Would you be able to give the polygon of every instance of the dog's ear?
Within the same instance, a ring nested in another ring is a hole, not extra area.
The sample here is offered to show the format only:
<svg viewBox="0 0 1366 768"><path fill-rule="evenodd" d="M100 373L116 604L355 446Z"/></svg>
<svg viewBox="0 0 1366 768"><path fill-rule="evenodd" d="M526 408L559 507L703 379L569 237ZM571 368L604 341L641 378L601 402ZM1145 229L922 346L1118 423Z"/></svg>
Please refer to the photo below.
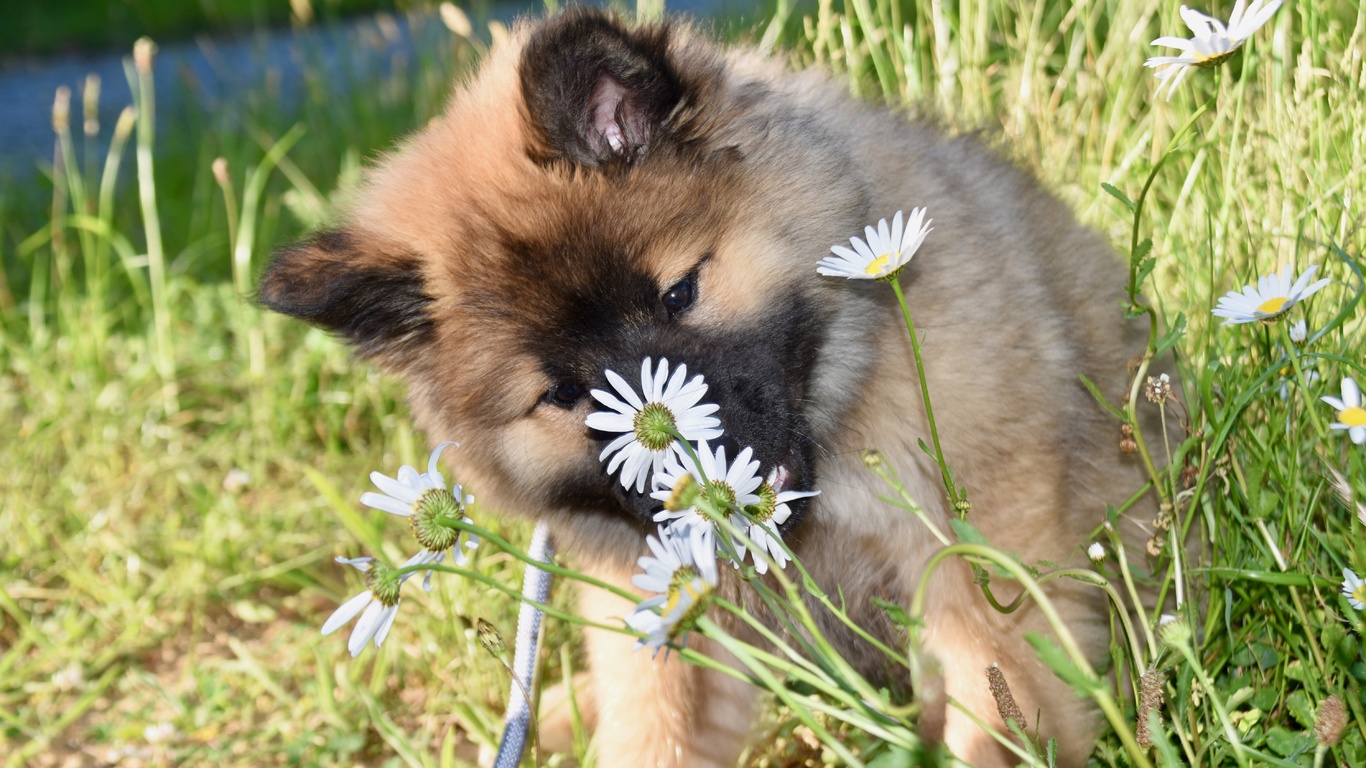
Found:
<svg viewBox="0 0 1366 768"><path fill-rule="evenodd" d="M306 240L278 251L260 281L258 300L268 308L304 320L339 334L354 345L358 354L392 367L401 367L404 355L415 351L429 341L434 325L427 309L433 298L426 293L419 257L402 248L349 228L318 233Z"/></svg>
<svg viewBox="0 0 1366 768"><path fill-rule="evenodd" d="M519 71L523 96L534 131L543 146L530 148L537 161L564 159L581 166L596 167L623 160L630 163L661 139L667 119L685 95L684 85L669 60L669 29L666 24L629 29L600 10L584 8L562 14L534 31L523 51Z"/></svg>

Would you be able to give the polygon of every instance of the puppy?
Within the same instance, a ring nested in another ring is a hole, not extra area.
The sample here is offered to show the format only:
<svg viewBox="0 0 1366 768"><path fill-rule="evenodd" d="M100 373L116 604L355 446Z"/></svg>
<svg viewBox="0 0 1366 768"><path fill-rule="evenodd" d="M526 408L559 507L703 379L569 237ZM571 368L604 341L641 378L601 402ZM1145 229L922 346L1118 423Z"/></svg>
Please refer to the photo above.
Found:
<svg viewBox="0 0 1366 768"><path fill-rule="evenodd" d="M456 475L491 508L548 521L563 553L588 574L628 585L658 504L613 481L597 458L608 437L584 426L607 368L628 375L648 356L704 373L731 447L751 446L764 467L785 467L793 489L823 491L797 507L783 531L793 550L827 591L841 590L853 619L885 643L902 648L905 638L870 598L907 604L928 556L940 546L919 521L876 498L888 491L861 458L874 447L942 529L952 515L935 465L918 446L929 433L907 333L887 285L817 276L816 261L868 225L901 209L926 205L934 229L900 279L923 336L924 365L946 457L971 499L970 521L994 544L1030 562L1076 563L1106 510L1141 485L1140 471L1117 450L1117 428L1077 381L1083 373L1108 393L1125 390L1125 361L1143 349L1142 328L1126 328L1116 307L1126 275L1112 250L1033 180L970 138L955 138L854 100L818 71L794 73L751 52L721 49L682 24L633 27L597 10L580 9L521 25L453 95L447 111L373 166L338 226L278 252L259 286L264 305L340 333L361 356L406 379L417 423L434 440L459 439L464 447L446 454ZM629 636L588 631L600 766L731 766L738 757L754 715L756 691L726 676L632 650ZM984 671L998 663L1031 725L1059 741L1062 765L1080 765L1095 744L1098 715L1040 663L1021 635L1049 630L1032 605L1006 615L989 608L967 565L953 560L932 577L923 647L942 664L945 691L984 721L1000 724ZM1048 585L1052 600L1087 652L1099 657L1108 639L1102 593L1059 580ZM1008 765L1010 756L966 716L950 708L942 736L957 756L975 765ZM826 618L828 636L874 683L904 688L909 681L852 632ZM580 607L590 618L618 623L632 605L589 590Z"/></svg>

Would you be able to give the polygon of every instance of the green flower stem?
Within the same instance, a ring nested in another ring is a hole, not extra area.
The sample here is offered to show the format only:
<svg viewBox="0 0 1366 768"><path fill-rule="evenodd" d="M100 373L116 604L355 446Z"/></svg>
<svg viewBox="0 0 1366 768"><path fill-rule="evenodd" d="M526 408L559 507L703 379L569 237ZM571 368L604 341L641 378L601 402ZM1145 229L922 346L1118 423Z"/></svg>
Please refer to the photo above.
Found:
<svg viewBox="0 0 1366 768"><path fill-rule="evenodd" d="M994 548L977 544L958 544L937 551L926 563L913 596L911 611L913 617L923 617L930 578L939 565L951 557L974 556L984 559L1007 572L1018 581L1034 600L1070 660L1089 678L1097 681L1098 685L1089 694L1095 699L1128 752L1131 762L1137 768L1152 768L1145 752L1138 745L1121 709L1111 694L1104 689L1093 667L1077 645L1066 623L1062 621L1051 601L1024 567L1013 559ZM920 644L920 626L912 626L909 633L913 654Z"/></svg>
<svg viewBox="0 0 1366 768"><path fill-rule="evenodd" d="M1147 196L1161 169L1199 117L1212 106L1212 98L1194 112L1173 136L1159 159L1150 172L1138 197L1133 206L1133 223L1131 235L1130 270L1128 289L1130 306L1132 310L1151 313L1153 309L1139 303L1137 297L1138 286L1137 275L1140 265L1136 257L1140 242L1139 237L1144 206ZM1150 348L1155 339L1150 336Z"/></svg>
<svg viewBox="0 0 1366 768"><path fill-rule="evenodd" d="M931 533L943 546L949 546L954 543L928 515L922 506L917 502L905 491L904 486L899 479L892 474L891 467L884 461L872 469L880 478L894 489L902 500L901 506L911 512ZM879 495L879 499L895 506L899 506L892 500Z"/></svg>
<svg viewBox="0 0 1366 768"><path fill-rule="evenodd" d="M1288 324L1284 322L1277 322L1280 340L1291 362L1302 397L1310 397L1308 383L1301 364L1299 350L1290 338ZM1324 440L1328 432L1316 407L1316 401L1311 398L1305 402L1304 408L1314 426L1319 440Z"/></svg>
<svg viewBox="0 0 1366 768"><path fill-rule="evenodd" d="M1116 555L1120 571L1135 612L1145 618L1140 624L1149 649L1155 654L1158 645L1151 629L1152 617L1144 616L1143 603L1139 597L1125 553L1126 548L1118 532L1111 526L1106 527L1112 546L1112 550ZM1142 654L1135 656L1135 662L1144 667L1148 665L1139 663L1144 658ZM1122 615L1128 612L1121 610ZM1158 602L1158 610L1162 603Z"/></svg>
<svg viewBox="0 0 1366 768"><path fill-rule="evenodd" d="M453 530L464 531L476 534L482 539L490 541L507 553L527 564L557 575L604 589L634 603L640 602L640 596L622 588L553 563L534 559L511 544L504 538L472 523L467 523L460 517L441 515L434 518L437 524ZM406 570L420 570L431 566L415 566Z"/></svg>
<svg viewBox="0 0 1366 768"><path fill-rule="evenodd" d="M891 285L898 300L909 335L919 379L919 383L935 454L935 458L941 472L941 478L953 508L956 512L961 500L950 471L944 457L933 412L923 363L919 338L916 333L903 290L897 278L887 281Z"/></svg>
<svg viewBox="0 0 1366 768"><path fill-rule="evenodd" d="M1283 572L1288 572L1288 565L1274 539L1262 518L1255 518L1255 524L1269 548L1278 568ZM1302 626L1309 627L1315 625L1310 623L1297 588L1293 585L1288 585L1294 607ZM1304 633L1308 640L1313 658L1321 674L1326 675L1326 668L1322 652L1318 645L1318 641L1313 632Z"/></svg>
<svg viewBox="0 0 1366 768"><path fill-rule="evenodd" d="M811 642L816 648L821 657L826 659L834 672L854 688L860 697L874 701L878 696L876 689L865 680L830 643L820 630L804 601L799 590L782 569L774 567L769 570L788 596L788 600L793 616L809 633ZM731 536L737 538L751 551L756 551L753 542L743 532L739 531L729 518L722 518L716 522ZM800 569L806 580L807 592L814 594L819 592L806 570ZM793 562L799 563L794 557Z"/></svg>
<svg viewBox="0 0 1366 768"><path fill-rule="evenodd" d="M946 697L948 705L955 707L981 730L989 735L1001 745L1016 755L1017 758L1026 763L1037 768L1050 768L1026 749L1020 746L1015 739L994 728L975 713L952 697Z"/></svg>
<svg viewBox="0 0 1366 768"><path fill-rule="evenodd" d="M435 572L456 574L493 588L505 595L526 603L552 617L572 624L629 635L643 639L645 635L629 629L624 626L615 626L594 621L565 612L546 604L527 599L519 590L508 586L493 578L463 567L432 564L434 565L415 565L394 569L395 575L400 575L430 570Z"/></svg>
<svg viewBox="0 0 1366 768"><path fill-rule="evenodd" d="M1200 664L1188 642L1183 640L1171 643L1185 659L1204 690L1206 698L1215 711L1231 747L1231 751L1235 759L1242 768L1248 768L1247 757L1243 754L1245 747L1230 719L1225 705L1220 699L1221 693Z"/></svg>
<svg viewBox="0 0 1366 768"><path fill-rule="evenodd" d="M771 691L796 714L799 720L816 734L820 740L838 756L844 765L864 768L865 764L861 761L815 719L809 710L799 705L794 694L777 679L769 668L754 658L749 649L726 633L705 615L698 619L698 627L711 639L732 655L761 680L766 688Z"/></svg>

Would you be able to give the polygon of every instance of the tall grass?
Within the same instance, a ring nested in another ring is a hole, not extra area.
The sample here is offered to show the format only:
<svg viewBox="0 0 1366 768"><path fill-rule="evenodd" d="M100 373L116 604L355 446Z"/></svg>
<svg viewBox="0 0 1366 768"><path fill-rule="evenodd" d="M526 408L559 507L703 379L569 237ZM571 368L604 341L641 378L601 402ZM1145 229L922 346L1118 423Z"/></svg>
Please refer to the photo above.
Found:
<svg viewBox="0 0 1366 768"><path fill-rule="evenodd" d="M454 34L395 75L355 74L348 90L320 84L312 71L298 117L271 103L267 91L213 113L153 114L149 80L117 128L105 158L84 130L90 111L80 93L57 98L55 154L39 201L28 190L0 190L0 423L12 426L0 455L0 754L10 764L87 760L239 765L394 763L455 765L474 761L494 740L505 687L503 667L478 647L477 618L511 633L515 605L461 579L443 579L431 595L409 594L427 620L405 621L381 651L350 661L339 643L317 635L325 615L352 591L330 559L358 548L399 556L399 545L383 535L383 513L363 513L357 504L366 471L399 463L418 463L423 440L410 429L400 387L320 333L260 311L248 301L252 277L270 247L322 222L361 159L439 110L446 83L477 56L480 46ZM1174 2L1095 0L1073 6L1041 1L780 4L752 41L791 57L795 66L825 66L862 97L975 132L1039 175L1122 252L1150 237L1154 265L1145 293L1168 327L1186 331L1174 341L1193 436L1188 477L1162 475L1169 517L1154 528L1154 558L1133 552L1134 568L1154 571L1172 592L1180 582L1189 639L1175 638L1154 665L1167 701L1154 721L1159 762L1366 765L1362 616L1339 595L1342 568L1366 569L1358 507L1366 499L1366 452L1324 427L1333 416L1320 395L1336 394L1343 375L1364 381L1362 193L1366 193L1366 12L1350 2L1299 3L1282 8L1267 27L1221 69L1196 72L1169 102L1156 99L1144 61L1150 39L1183 31ZM1285 263L1318 264L1335 282L1304 305L1310 340L1296 353L1271 328L1219 326L1208 312L1222 295ZM769 738L750 752L753 765L823 765L835 760L787 708L774 707ZM1349 728L1339 745L1320 750L1316 708L1332 694L1347 704ZM516 585L521 567L509 556L482 550L475 568L499 583ZM851 751L894 761L877 737L834 730ZM1197 551L1178 576L1169 543L1188 528ZM1099 765L1129 764L1116 736L1107 737L1094 753ZM574 664L573 653L547 653L548 679ZM1172 140L1203 105L1209 107L1167 155ZM552 621L549 647L561 645L570 631ZM1100 186L1143 202L1143 216ZM76 136L73 95L87 111ZM1163 436L1145 436L1161 464Z"/></svg>

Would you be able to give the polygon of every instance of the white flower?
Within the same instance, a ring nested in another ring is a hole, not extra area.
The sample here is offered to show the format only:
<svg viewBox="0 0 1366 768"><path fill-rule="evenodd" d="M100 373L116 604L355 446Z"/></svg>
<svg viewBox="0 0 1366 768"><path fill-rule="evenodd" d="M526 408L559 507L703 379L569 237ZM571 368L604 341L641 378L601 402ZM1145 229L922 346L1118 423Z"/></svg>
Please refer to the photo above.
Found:
<svg viewBox="0 0 1366 768"><path fill-rule="evenodd" d="M675 640L685 643L687 634L707 607L708 599L718 581L715 547L710 528L703 526L674 526L659 528L659 537L647 536L647 544L654 556L639 557L638 564L644 570L632 577L632 584L641 589L657 594L642 601L624 620L630 628L647 636L636 643L635 648L650 646L657 653L660 648Z"/></svg>
<svg viewBox="0 0 1366 768"><path fill-rule="evenodd" d="M1350 377L1344 377L1341 386L1342 397L1322 396L1321 400L1337 410L1337 421L1329 425L1332 430L1347 430L1351 441L1358 445L1366 444L1366 408L1363 408L1361 391L1356 382Z"/></svg>
<svg viewBox="0 0 1366 768"><path fill-rule="evenodd" d="M584 422L592 429L621 434L604 448L599 457L601 462L610 458L607 469L609 475L621 470L620 481L623 488L634 486L637 493L642 493L651 474L664 469L666 458L672 455L686 461L686 452L664 428L671 427L689 441L716 439L723 434L719 419L711 415L720 408L717 404L698 403L708 390L703 377L698 375L686 381L687 365L679 365L670 377L667 359L661 358L655 371L651 372L651 357L642 361L640 396L623 377L610 370L604 372L616 393L595 389L591 391L592 397L612 410L591 413Z"/></svg>
<svg viewBox="0 0 1366 768"><path fill-rule="evenodd" d="M1098 542L1093 542L1088 548L1087 552L1088 556L1093 562L1098 563L1102 562L1106 557L1106 552L1102 544Z"/></svg>
<svg viewBox="0 0 1366 768"><path fill-rule="evenodd" d="M464 566L468 561L459 544L461 532L438 524L437 517L459 517L466 523L474 523L463 511L475 501L473 495L466 494L459 483L448 490L438 467L438 459L443 449L457 443L443 442L435 448L429 456L428 471L420 475L412 466L403 465L394 479L376 471L370 474L371 481L384 493L366 492L360 498L361 504L409 519L412 531L430 557L426 564L443 562L446 552L450 550L457 565ZM470 549L478 548L478 537L470 533L463 546ZM424 590L431 591L431 570L424 579Z"/></svg>
<svg viewBox="0 0 1366 768"><path fill-rule="evenodd" d="M714 525L694 505L678 510L669 510L670 500L682 485L694 481L700 486L698 496L709 500L715 509L722 511L733 505L742 509L761 502L757 492L762 482L758 474L760 463L752 459L753 451L747 446L733 461L728 463L724 446L719 446L713 454L704 439L695 448L702 468L699 469L689 456L685 464L675 460L668 462L663 470L655 474L652 483L656 489L650 497L666 503L666 508L654 516L655 522L674 521L678 524L710 528ZM736 566L743 560L746 550L743 544L728 537L737 554ZM731 514L729 518L744 531L748 523L743 517ZM691 477L693 481L686 481L683 477Z"/></svg>
<svg viewBox="0 0 1366 768"><path fill-rule="evenodd" d="M1259 279L1256 286L1245 286L1241 293L1233 291L1220 298L1218 305L1212 312L1215 316L1226 318L1224 325L1273 320L1281 316L1296 304L1330 283L1331 279L1325 278L1314 283L1309 283L1318 269L1318 265L1312 265L1292 283L1292 267L1288 264L1278 273L1264 276Z"/></svg>
<svg viewBox="0 0 1366 768"><path fill-rule="evenodd" d="M889 231L886 218L879 220L876 231L871 225L865 228L866 241L857 237L850 238L852 249L839 245L832 246L831 251L837 255L824 257L819 263L817 271L822 275L855 279L874 279L892 276L910 260L931 230L929 224L933 221L924 219L926 209L921 207L913 209L903 231L901 210L896 213Z"/></svg>
<svg viewBox="0 0 1366 768"><path fill-rule="evenodd" d="M390 630L397 614L402 583L412 576L413 572L395 575L395 571L369 557L349 558L337 557L336 562L351 566L367 574L367 589L353 597L343 604L327 619L322 628L322 635L328 635L361 614L348 642L348 649L353 657L357 656L372 639L376 647L380 647ZM423 550L412 557L402 566L427 565L444 557L444 553Z"/></svg>
<svg viewBox="0 0 1366 768"><path fill-rule="evenodd" d="M1281 5L1283 0L1254 0L1250 5L1244 0L1237 0L1227 27L1219 20L1184 6L1180 8L1181 16L1194 35L1191 39L1167 36L1154 39L1151 45L1178 49L1183 52L1177 56L1160 56L1149 58L1144 66L1156 69L1155 76L1162 81L1154 95L1158 95L1166 85L1168 98L1192 68L1218 66L1264 25Z"/></svg>
<svg viewBox="0 0 1366 768"><path fill-rule="evenodd" d="M177 730L173 723L163 721L145 726L143 730L143 736L146 741L151 744L158 744L170 741L177 736Z"/></svg>
<svg viewBox="0 0 1366 768"><path fill-rule="evenodd" d="M783 467L775 467L756 491L761 501L745 508L750 518L746 535L753 543L756 551L752 558L757 572L764 575L769 567L765 558L760 556L759 552L766 552L780 569L784 569L788 560L787 552L783 550L780 528L793 514L788 502L817 495L819 491L776 490L784 487L790 480L791 474Z"/></svg>
<svg viewBox="0 0 1366 768"><path fill-rule="evenodd" d="M1308 332L1306 320L1301 318L1289 327L1289 336L1292 342L1296 344L1303 344L1307 339Z"/></svg>
<svg viewBox="0 0 1366 768"><path fill-rule="evenodd" d="M1347 597L1352 607L1357 610L1366 610L1366 582L1359 577L1349 568L1343 568L1343 574L1344 578L1342 586L1342 594Z"/></svg>

